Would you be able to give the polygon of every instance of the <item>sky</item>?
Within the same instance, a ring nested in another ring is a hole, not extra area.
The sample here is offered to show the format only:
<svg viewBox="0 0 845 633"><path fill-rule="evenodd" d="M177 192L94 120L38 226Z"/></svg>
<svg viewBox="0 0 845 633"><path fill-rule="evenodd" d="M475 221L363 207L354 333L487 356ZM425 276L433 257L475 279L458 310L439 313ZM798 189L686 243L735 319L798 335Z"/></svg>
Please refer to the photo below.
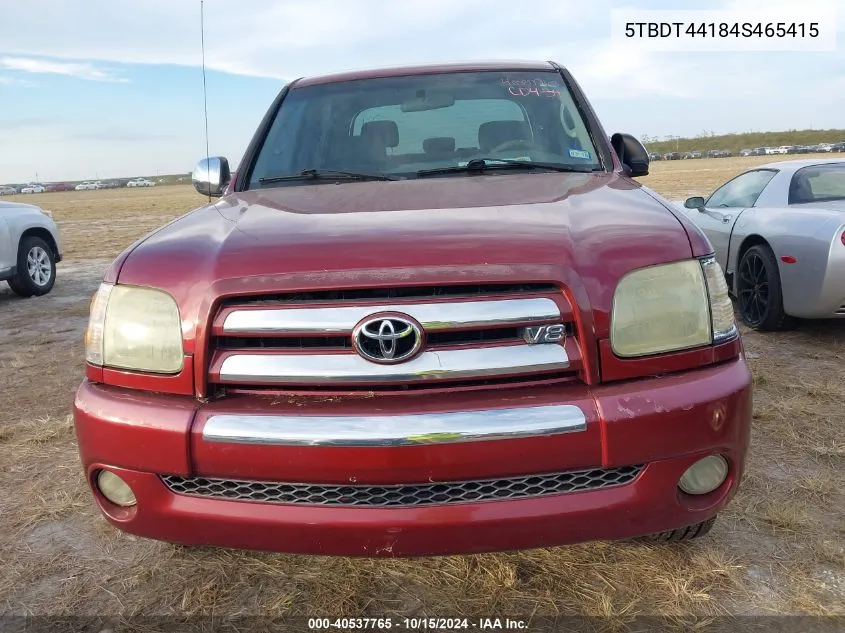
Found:
<svg viewBox="0 0 845 633"><path fill-rule="evenodd" d="M466 2L452 0L204 0L210 153L228 157L235 166L273 98L287 81L304 76L366 67L477 59L555 60L567 67L582 86L608 133L623 131L640 137L693 136L705 131L715 133L845 127L845 1L836 15L837 50L825 52L650 52L611 37L611 9L676 9L681 3L674 0L553 0ZM6 1L0 22L0 182L49 181L128 177L190 172L206 151L199 0L30 0L23 2ZM682 5L690 9L739 9L758 12L778 7L805 7L810 0L687 0Z"/></svg>

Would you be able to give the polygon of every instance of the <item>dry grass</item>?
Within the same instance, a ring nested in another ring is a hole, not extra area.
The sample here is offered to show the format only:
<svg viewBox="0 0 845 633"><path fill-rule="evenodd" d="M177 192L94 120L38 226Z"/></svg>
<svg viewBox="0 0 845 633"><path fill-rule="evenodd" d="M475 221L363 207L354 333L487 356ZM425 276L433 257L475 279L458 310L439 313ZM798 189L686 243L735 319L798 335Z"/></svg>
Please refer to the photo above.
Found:
<svg viewBox="0 0 845 633"><path fill-rule="evenodd" d="M87 259L93 255L99 258L113 258L127 246L143 235L193 208L207 201L190 186L180 185L154 188L126 188L110 190L50 193L19 196L14 199L36 204L53 212L56 220L60 225L65 243L65 254L68 259Z"/></svg>
<svg viewBox="0 0 845 633"><path fill-rule="evenodd" d="M688 545L664 546L624 543L599 543L527 552L406 560L380 560L304 557L207 549L187 549L132 537L114 530L97 514L83 481L68 409L81 376L82 334L89 299L108 260L141 235L204 201L188 186L154 189L47 194L30 199L54 211L67 241L68 261L62 264L56 290L45 298L19 301L0 290L1 334L16 345L0 347L0 377L5 402L0 411L0 572L0 613L160 615L383 615L592 614L620 624L642 613L670 616L737 614L845 614L845 552L842 403L845 399L845 323L812 323L794 332L772 335L743 332L755 381L755 415L748 477L738 496L707 539ZM655 163L644 183L673 199L706 192L744 167L765 160L752 158Z"/></svg>

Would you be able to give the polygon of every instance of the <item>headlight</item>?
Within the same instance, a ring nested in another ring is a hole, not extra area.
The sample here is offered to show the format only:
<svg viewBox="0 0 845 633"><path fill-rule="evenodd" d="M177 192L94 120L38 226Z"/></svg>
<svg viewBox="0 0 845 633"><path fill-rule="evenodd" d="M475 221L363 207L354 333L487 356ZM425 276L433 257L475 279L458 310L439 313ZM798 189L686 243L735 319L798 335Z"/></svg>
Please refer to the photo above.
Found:
<svg viewBox="0 0 845 633"><path fill-rule="evenodd" d="M615 354L621 357L636 357L693 348L724 340L736 334L732 307L723 274L717 262L711 257L702 260L694 259L635 270L621 278L614 295L611 323L611 345Z"/></svg>
<svg viewBox="0 0 845 633"><path fill-rule="evenodd" d="M85 336L86 360L93 365L157 373L178 373L183 367L183 353L181 323L177 304L170 295L160 290L132 286L116 285L102 283L92 301L88 328Z"/></svg>

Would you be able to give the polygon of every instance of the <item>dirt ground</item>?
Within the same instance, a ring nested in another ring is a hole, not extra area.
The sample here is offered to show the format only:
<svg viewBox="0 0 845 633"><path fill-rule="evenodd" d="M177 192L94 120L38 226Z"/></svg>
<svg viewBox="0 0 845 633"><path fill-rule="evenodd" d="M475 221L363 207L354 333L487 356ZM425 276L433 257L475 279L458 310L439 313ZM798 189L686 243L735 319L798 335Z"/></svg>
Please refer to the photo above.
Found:
<svg viewBox="0 0 845 633"><path fill-rule="evenodd" d="M845 428L842 415L845 392L845 321L805 323L795 332L767 335L742 331L755 382L755 414L749 472L741 491L706 539L682 545L599 543L515 553L421 559L380 560L304 557L205 549L191 550L128 536L108 526L95 508L80 472L70 410L74 392L82 377L82 338L90 299L109 261L139 236L204 202L189 186L44 194L24 198L53 211L66 241L66 260L59 265L56 289L44 298L16 299L4 283L0 289L0 381L4 401L0 419L0 614L108 615L358 615L375 617L388 613L407 615L587 614L622 622L636 615L655 614L669 617L769 614L845 615L845 477ZM672 199L705 193L739 171L766 158L656 162L644 183Z"/></svg>

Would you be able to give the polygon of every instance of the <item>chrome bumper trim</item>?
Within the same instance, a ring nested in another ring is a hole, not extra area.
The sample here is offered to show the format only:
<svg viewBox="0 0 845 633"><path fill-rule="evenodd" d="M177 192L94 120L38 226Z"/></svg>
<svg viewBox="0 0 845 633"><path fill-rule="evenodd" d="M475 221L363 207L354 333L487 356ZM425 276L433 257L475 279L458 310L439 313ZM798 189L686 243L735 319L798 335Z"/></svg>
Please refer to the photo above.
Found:
<svg viewBox="0 0 845 633"><path fill-rule="evenodd" d="M585 431L587 418L579 407L572 405L551 405L502 409L402 415L330 416L238 415L213 415L207 420L203 429L203 440L210 442L300 446L351 446L364 447L421 445L511 439Z"/></svg>
<svg viewBox="0 0 845 633"><path fill-rule="evenodd" d="M289 308L238 310L229 313L223 324L223 334L248 334L263 333L286 334L351 334L355 325L370 315L386 312L397 312L410 316L419 322L426 331L433 331L460 328L478 328L559 320L561 316L560 309L553 300L546 298L530 298L526 299L427 303L402 305L335 306L318 308Z"/></svg>
<svg viewBox="0 0 845 633"><path fill-rule="evenodd" d="M225 358L220 369L220 382L254 384L266 383L335 384L361 382L410 382L437 379L477 378L554 371L568 368L570 364L567 352L563 346L555 344L539 345L520 345L425 352L411 361L393 365L383 365L370 362L355 354L235 354Z"/></svg>

